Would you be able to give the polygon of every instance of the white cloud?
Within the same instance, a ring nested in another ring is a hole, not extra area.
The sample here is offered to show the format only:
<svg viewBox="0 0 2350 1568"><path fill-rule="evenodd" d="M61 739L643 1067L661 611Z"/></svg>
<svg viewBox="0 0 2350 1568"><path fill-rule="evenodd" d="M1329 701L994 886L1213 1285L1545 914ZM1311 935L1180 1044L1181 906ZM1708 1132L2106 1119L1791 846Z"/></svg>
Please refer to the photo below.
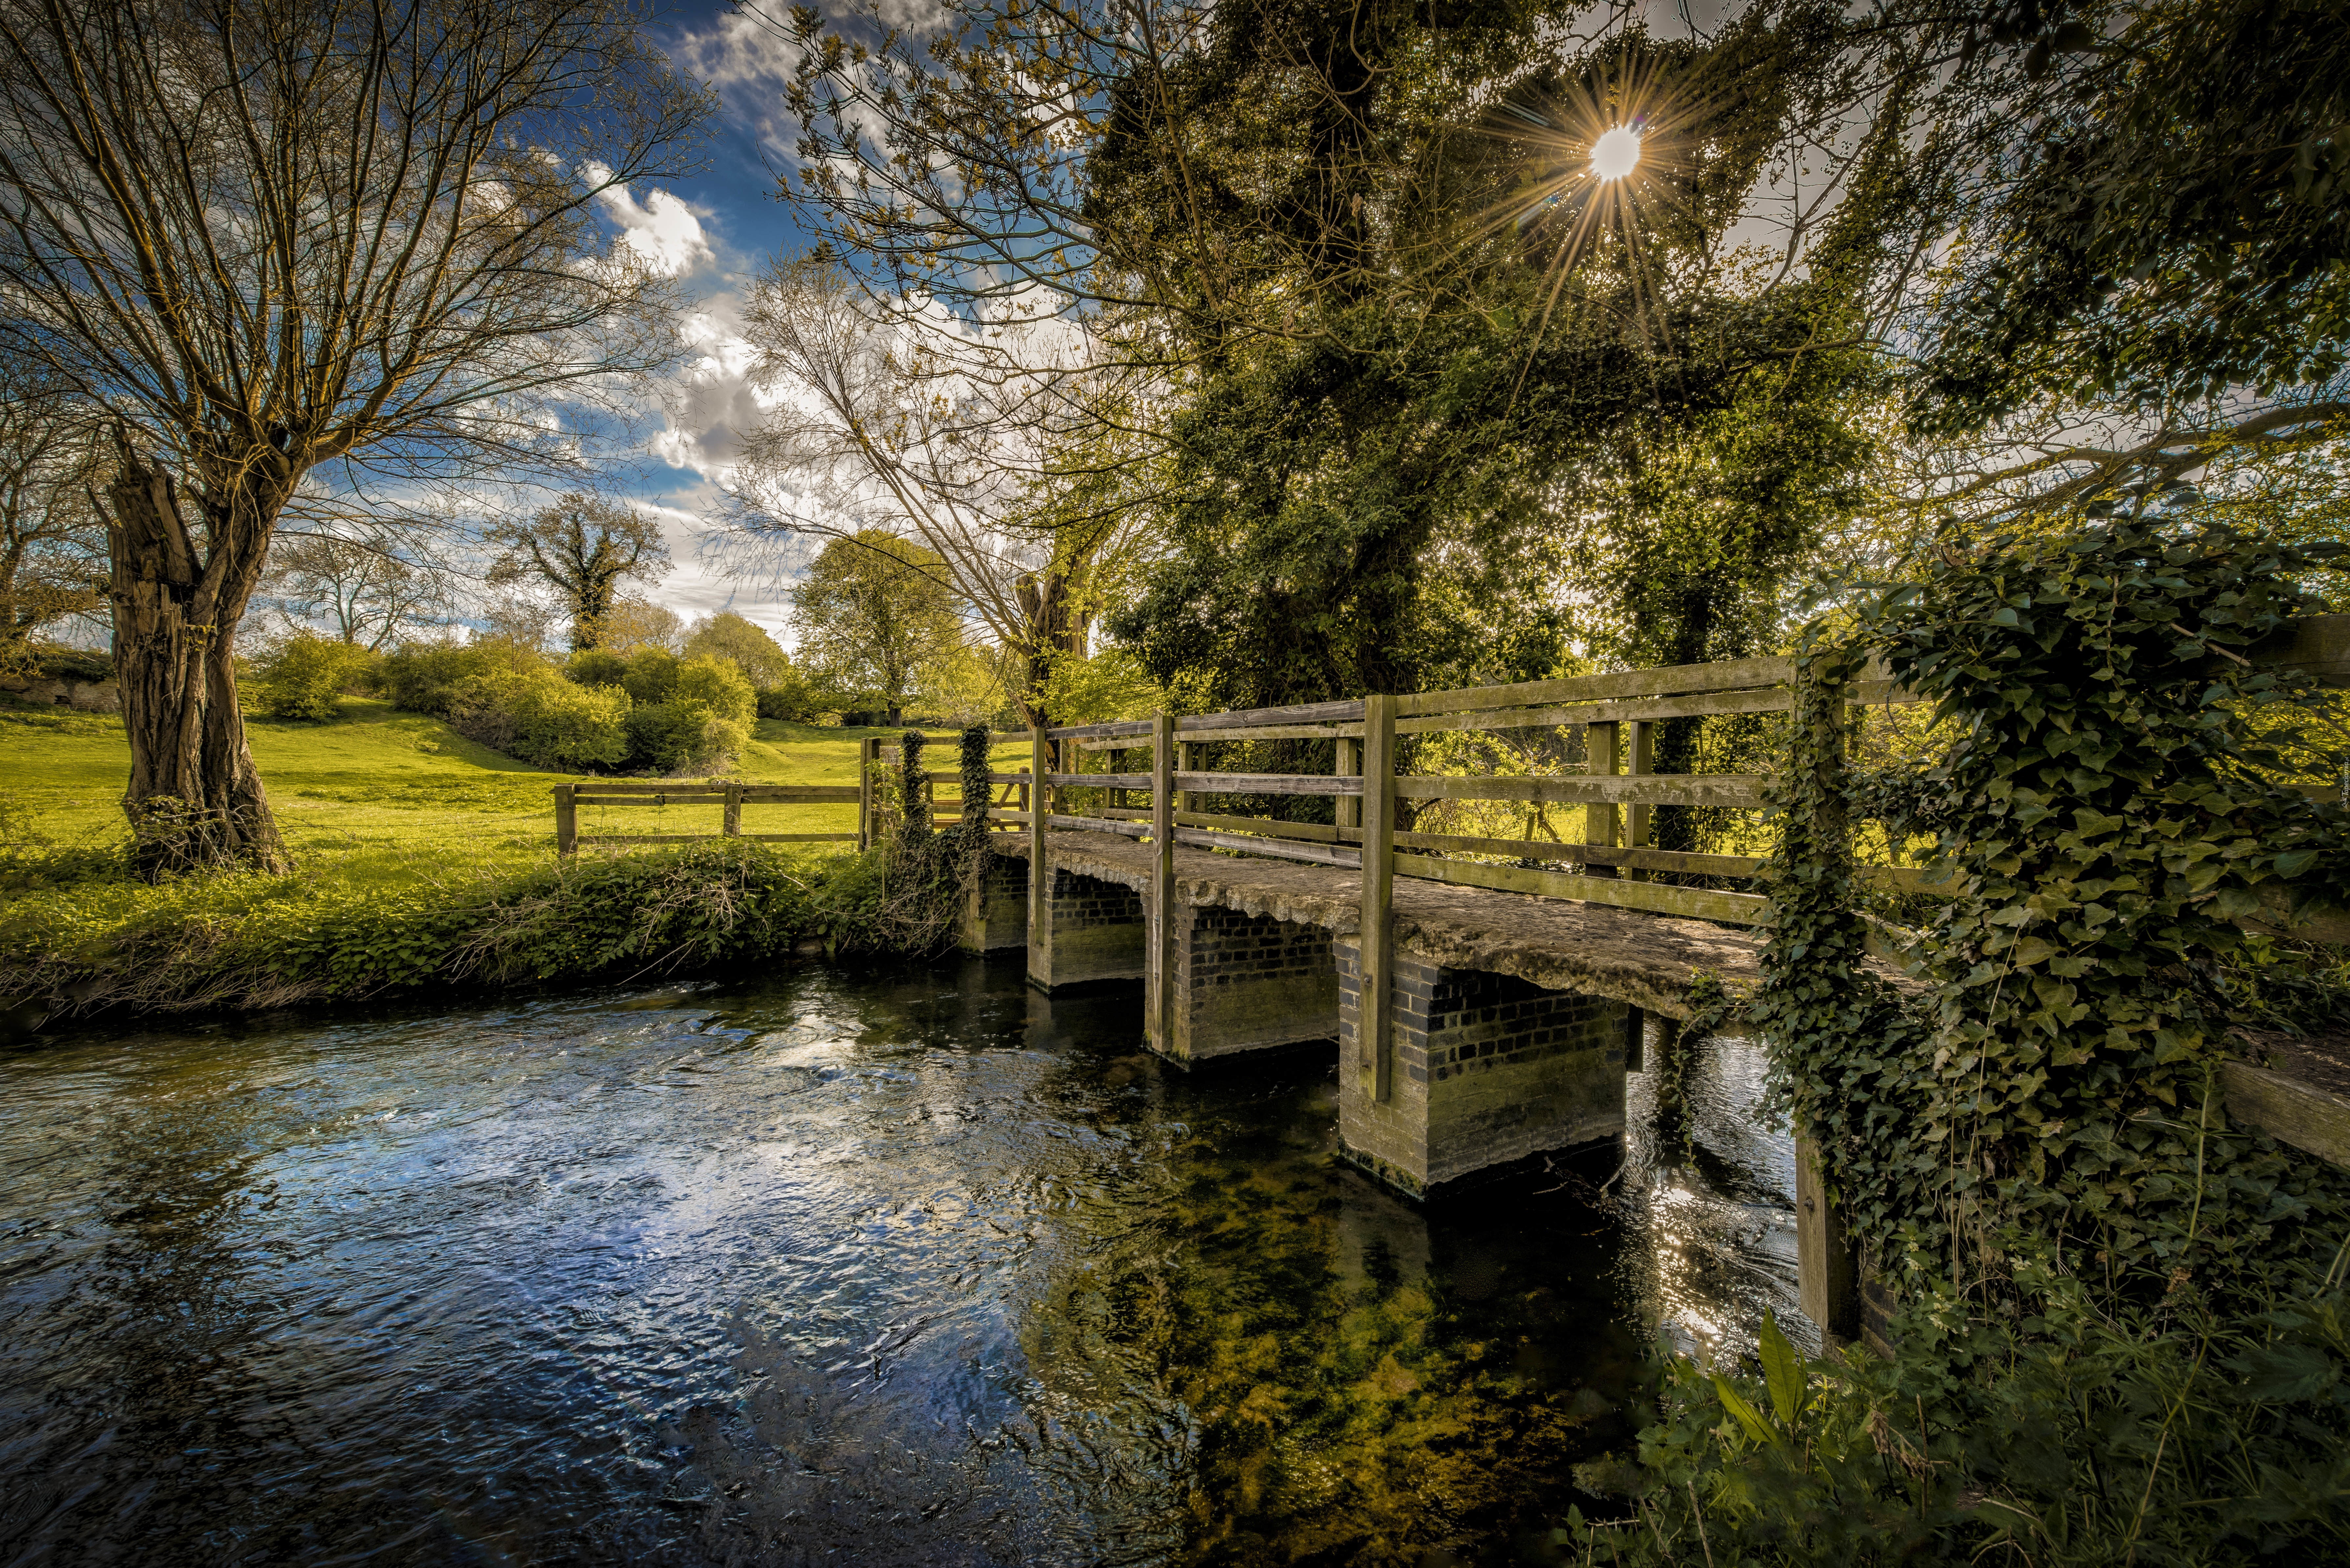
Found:
<svg viewBox="0 0 2350 1568"><path fill-rule="evenodd" d="M641 205L625 185L613 185L599 194L607 212L623 229L622 242L651 269L663 276L679 276L715 255L703 230L701 213L671 192L659 189L650 191ZM608 171L590 168L591 179L608 179Z"/></svg>

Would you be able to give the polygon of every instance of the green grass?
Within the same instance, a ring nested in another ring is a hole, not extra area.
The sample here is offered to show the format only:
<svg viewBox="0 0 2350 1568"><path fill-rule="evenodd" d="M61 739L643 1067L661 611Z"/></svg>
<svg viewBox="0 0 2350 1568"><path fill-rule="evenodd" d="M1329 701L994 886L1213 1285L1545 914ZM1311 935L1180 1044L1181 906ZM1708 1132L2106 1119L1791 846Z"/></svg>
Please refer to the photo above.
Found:
<svg viewBox="0 0 2350 1568"><path fill-rule="evenodd" d="M336 719L321 722L247 719L251 747L298 873L387 887L470 882L546 863L555 851L552 785L585 778L532 767L466 739L436 718L395 711L384 701L347 697ZM129 747L120 719L26 705L0 706L0 836L9 849L99 850L123 844L128 831L120 803L130 767ZM860 739L894 731L832 728L761 720L751 746L726 777L758 783L854 784ZM582 806L581 833L717 833L718 805ZM750 805L743 810L745 833L855 832L856 806ZM951 736L935 732L931 757L941 771L954 767Z"/></svg>

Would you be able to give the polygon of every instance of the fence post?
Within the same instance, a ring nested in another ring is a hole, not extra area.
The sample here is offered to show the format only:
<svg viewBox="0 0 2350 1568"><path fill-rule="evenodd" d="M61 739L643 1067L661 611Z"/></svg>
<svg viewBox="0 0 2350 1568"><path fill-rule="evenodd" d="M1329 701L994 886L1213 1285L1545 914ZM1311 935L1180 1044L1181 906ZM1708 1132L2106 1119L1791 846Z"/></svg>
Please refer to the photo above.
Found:
<svg viewBox="0 0 2350 1568"><path fill-rule="evenodd" d="M1359 776L1363 774L1362 760L1363 742L1359 738L1340 737L1336 742L1335 776ZM1335 798L1335 822L1341 828L1360 828L1362 825L1362 799L1358 796L1339 795Z"/></svg>
<svg viewBox="0 0 2350 1568"><path fill-rule="evenodd" d="M859 740L858 784L859 787L858 847L860 852L870 850L873 840L873 771L878 760L878 737L867 736Z"/></svg>
<svg viewBox="0 0 2350 1568"><path fill-rule="evenodd" d="M1856 1259L1842 1219L1825 1189L1820 1149L1814 1139L1799 1135L1796 1139L1796 1223L1799 1303L1831 1344L1856 1339L1860 1329Z"/></svg>
<svg viewBox="0 0 2350 1568"><path fill-rule="evenodd" d="M1152 945L1149 957L1154 1044L1162 1054L1173 1054L1172 1026L1175 1015L1174 979L1175 838L1173 783L1175 750L1173 717L1163 710L1153 714L1151 820L1153 845L1152 907L1149 924Z"/></svg>
<svg viewBox="0 0 2350 1568"><path fill-rule="evenodd" d="M1644 722L1629 722L1625 773L1627 777L1651 774L1653 724ZM1626 847L1642 849L1650 846L1652 832L1652 807L1642 804L1627 806ZM1627 866L1622 873L1627 879L1644 881L1651 879L1649 872Z"/></svg>
<svg viewBox="0 0 2350 1568"><path fill-rule="evenodd" d="M743 786L738 781L726 784L722 833L723 836L735 837L740 836L743 798Z"/></svg>
<svg viewBox="0 0 2350 1568"><path fill-rule="evenodd" d="M1619 764L1620 733L1618 722L1590 723L1586 730L1586 772L1589 776L1615 777ZM1617 808L1613 803L1595 803L1586 807L1586 843L1612 848L1617 845ZM1616 877L1618 869L1613 865L1586 865L1585 873L1602 877Z"/></svg>
<svg viewBox="0 0 2350 1568"><path fill-rule="evenodd" d="M1198 742L1179 742L1176 765L1179 771L1191 772L1199 770L1198 754L1200 747ZM1196 814L1200 809L1199 793L1187 791L1180 794L1178 801L1180 811Z"/></svg>
<svg viewBox="0 0 2350 1568"><path fill-rule="evenodd" d="M1391 998L1392 981L1391 922L1395 803L1394 742L1394 698L1387 695L1366 696L1361 765L1364 787L1361 802L1361 896L1357 1009L1358 1071L1373 1101L1384 1102L1391 1096Z"/></svg>
<svg viewBox="0 0 2350 1568"><path fill-rule="evenodd" d="M1031 730L1031 779L1029 825L1029 941L1032 953L1048 926L1050 912L1050 874L1046 865L1045 832L1053 789L1046 781L1050 744L1041 725Z"/></svg>
<svg viewBox="0 0 2350 1568"><path fill-rule="evenodd" d="M577 847L577 831L575 794L577 786L571 783L554 785L558 856L567 857L576 855Z"/></svg>

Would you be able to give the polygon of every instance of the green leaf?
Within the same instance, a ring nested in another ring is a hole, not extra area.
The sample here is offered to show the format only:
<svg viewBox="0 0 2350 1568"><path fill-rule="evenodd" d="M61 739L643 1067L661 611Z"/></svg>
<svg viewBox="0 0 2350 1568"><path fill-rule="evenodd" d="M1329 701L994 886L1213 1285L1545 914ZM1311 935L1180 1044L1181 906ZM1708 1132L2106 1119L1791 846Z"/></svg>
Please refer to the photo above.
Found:
<svg viewBox="0 0 2350 1568"><path fill-rule="evenodd" d="M1776 1433L1755 1408L1741 1396L1722 1376L1714 1373L1711 1379L1718 1396L1724 1407L1758 1442L1767 1444L1775 1440Z"/></svg>
<svg viewBox="0 0 2350 1568"><path fill-rule="evenodd" d="M2026 937L2016 942L2012 951L2012 961L2019 966L2030 966L2044 961L2057 951L2055 945L2044 939L2037 937Z"/></svg>
<svg viewBox="0 0 2350 1568"><path fill-rule="evenodd" d="M1791 1427L1801 1406L1804 1390L1804 1375L1801 1357L1775 1323L1775 1317L1767 1311L1759 1338L1759 1352L1773 1408L1782 1425Z"/></svg>

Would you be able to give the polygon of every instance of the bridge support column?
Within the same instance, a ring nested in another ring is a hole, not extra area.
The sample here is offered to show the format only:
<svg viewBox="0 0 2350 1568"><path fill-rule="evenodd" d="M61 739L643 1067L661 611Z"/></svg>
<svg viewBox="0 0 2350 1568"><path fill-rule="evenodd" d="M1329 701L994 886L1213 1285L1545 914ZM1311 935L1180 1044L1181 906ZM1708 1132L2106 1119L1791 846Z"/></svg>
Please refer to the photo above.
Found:
<svg viewBox="0 0 2350 1568"><path fill-rule="evenodd" d="M1152 995L1146 1015L1171 1020L1171 1039L1150 1042L1159 1054L1182 1063L1303 1041L1336 1039L1339 1033L1339 981L1332 959L1332 939L1325 929L1226 909L1177 904L1170 916L1171 1005L1163 1014Z"/></svg>
<svg viewBox="0 0 2350 1568"><path fill-rule="evenodd" d="M983 953L1023 947L1026 944L1028 910L1027 866L1024 858L990 852L972 888L957 925L957 946L965 952Z"/></svg>
<svg viewBox="0 0 2350 1568"><path fill-rule="evenodd" d="M1139 894L1118 884L1055 867L1049 870L1041 910L1033 899L1027 937L1028 981L1047 990L1092 981L1144 978L1146 964L1144 907Z"/></svg>
<svg viewBox="0 0 2350 1568"><path fill-rule="evenodd" d="M1345 1158L1389 1184L1417 1197L1445 1182L1537 1153L1620 1137L1625 1128L1626 1004L1580 993L1545 990L1513 977L1442 968L1399 950L1394 954L1391 1001L1393 1080L1388 1099L1376 1100L1357 1073L1340 1072L1340 1140ZM1359 998L1359 944L1344 937L1334 943L1338 981L1341 1062L1352 1062Z"/></svg>

